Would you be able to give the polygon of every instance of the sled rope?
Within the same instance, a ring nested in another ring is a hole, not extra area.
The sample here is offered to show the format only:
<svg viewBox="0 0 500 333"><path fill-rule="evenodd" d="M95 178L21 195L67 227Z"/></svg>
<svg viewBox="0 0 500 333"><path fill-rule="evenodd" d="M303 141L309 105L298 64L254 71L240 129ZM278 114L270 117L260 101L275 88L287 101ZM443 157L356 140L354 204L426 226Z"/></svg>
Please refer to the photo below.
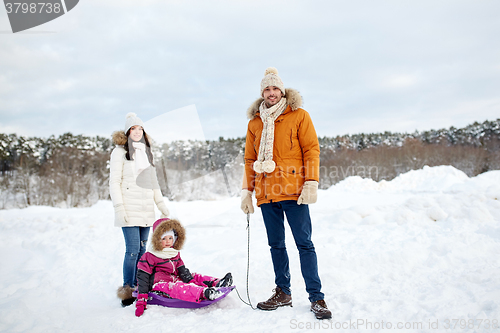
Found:
<svg viewBox="0 0 500 333"><path fill-rule="evenodd" d="M254 310L256 310L256 308L252 305L249 294L249 275L250 255L250 215L251 214L247 213L247 265L246 284L247 296L248 302L243 300L240 295L238 290L235 286L236 293L237 291L238 296L243 303L249 306Z"/></svg>

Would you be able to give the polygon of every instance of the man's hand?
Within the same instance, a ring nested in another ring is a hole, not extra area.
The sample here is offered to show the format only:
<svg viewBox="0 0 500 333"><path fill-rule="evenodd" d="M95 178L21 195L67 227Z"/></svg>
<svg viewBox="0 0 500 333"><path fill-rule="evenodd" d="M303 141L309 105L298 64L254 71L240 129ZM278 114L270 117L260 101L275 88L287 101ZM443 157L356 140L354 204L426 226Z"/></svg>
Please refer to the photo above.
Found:
<svg viewBox="0 0 500 333"><path fill-rule="evenodd" d="M297 204L312 204L316 202L317 200L317 194L318 184L320 184L316 181L306 181L303 186L301 194L297 200Z"/></svg>
<svg viewBox="0 0 500 333"><path fill-rule="evenodd" d="M241 207L242 211L246 214L252 214L254 213L254 209L252 201L252 192L249 191L245 189L244 188L241 192Z"/></svg>

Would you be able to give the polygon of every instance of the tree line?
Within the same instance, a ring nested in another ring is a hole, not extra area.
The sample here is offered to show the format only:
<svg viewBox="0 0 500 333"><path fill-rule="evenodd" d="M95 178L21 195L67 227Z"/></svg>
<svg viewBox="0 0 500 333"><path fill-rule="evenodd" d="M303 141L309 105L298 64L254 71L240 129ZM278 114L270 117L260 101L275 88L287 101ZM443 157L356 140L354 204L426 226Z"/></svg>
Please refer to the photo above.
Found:
<svg viewBox="0 0 500 333"><path fill-rule="evenodd" d="M332 137L320 137L320 188L325 189L350 176L359 176L377 181L390 180L402 173L426 166L451 165L472 177L487 171L500 169L500 119L470 124L463 128L452 128L410 133L380 133L347 135ZM0 209L36 205L71 207L89 206L100 200L109 200L109 157L114 146L110 138L75 135L68 133L47 138L28 137L0 133ZM163 194L171 200L215 199L220 196L233 196L239 193L243 172L245 138L225 139L221 137L217 140L195 141L176 141L159 146L152 145L158 177Z"/></svg>

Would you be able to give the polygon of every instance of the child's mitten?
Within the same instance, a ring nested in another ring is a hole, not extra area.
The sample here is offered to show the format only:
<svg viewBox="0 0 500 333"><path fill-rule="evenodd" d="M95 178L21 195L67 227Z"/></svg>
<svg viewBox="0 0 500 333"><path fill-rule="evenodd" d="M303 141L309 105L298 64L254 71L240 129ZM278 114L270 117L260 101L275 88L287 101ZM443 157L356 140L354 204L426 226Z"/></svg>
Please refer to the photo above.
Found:
<svg viewBox="0 0 500 333"><path fill-rule="evenodd" d="M185 266L181 266L176 270L178 270L178 274L181 279L184 283L189 283L193 278L193 277L189 270Z"/></svg>
<svg viewBox="0 0 500 333"><path fill-rule="evenodd" d="M143 314L147 304L148 294L139 294L137 297L136 306L135 316L139 317Z"/></svg>

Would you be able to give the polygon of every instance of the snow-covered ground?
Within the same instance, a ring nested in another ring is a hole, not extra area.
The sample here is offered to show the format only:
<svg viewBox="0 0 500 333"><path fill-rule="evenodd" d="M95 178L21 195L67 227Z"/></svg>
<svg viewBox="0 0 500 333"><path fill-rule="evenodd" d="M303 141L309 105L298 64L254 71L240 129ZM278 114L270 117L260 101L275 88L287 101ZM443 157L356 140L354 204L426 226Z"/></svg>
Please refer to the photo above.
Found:
<svg viewBox="0 0 500 333"><path fill-rule="evenodd" d="M121 269L124 247L121 230L113 226L112 202L102 201L90 208L68 209L33 207L0 211L0 280L3 290L0 300L0 332L7 332L201 332L295 332L313 330L324 331L461 332L499 332L500 306L500 171L492 171L470 179L460 171L447 165L408 172L389 182L375 182L357 177L348 178L330 189L319 192L318 202L310 206L313 222L313 238L318 256L320 273L327 302L333 313L333 320L318 322L311 313L299 267L298 254L289 231L287 241L291 263L293 307L267 312L252 309L241 302L234 291L220 302L205 308L193 310L150 306L142 317L136 319L133 306L122 308L114 292L122 281ZM187 239L182 255L188 269L220 277L230 270L240 293L246 299L247 236L245 215L239 209L239 197L212 201L168 202L171 213L186 225ZM253 303L267 299L272 293L274 277L261 214L258 209L251 217L250 268L250 296Z"/></svg>

